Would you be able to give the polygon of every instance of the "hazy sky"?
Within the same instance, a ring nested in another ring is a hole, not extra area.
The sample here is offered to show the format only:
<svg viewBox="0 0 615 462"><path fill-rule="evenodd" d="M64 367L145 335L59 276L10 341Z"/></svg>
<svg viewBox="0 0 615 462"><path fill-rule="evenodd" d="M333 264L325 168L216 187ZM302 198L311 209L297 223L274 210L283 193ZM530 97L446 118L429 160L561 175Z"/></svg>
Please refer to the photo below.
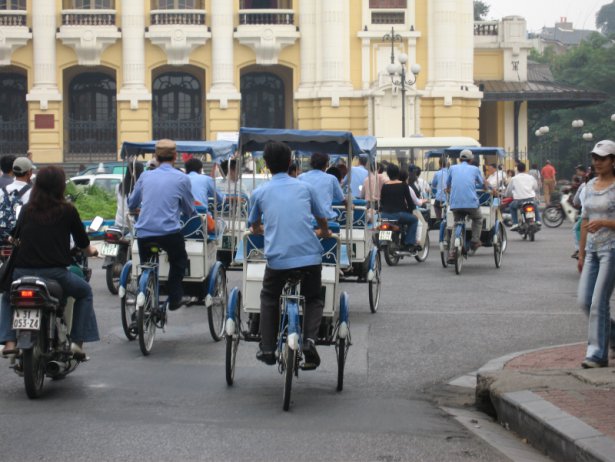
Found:
<svg viewBox="0 0 615 462"><path fill-rule="evenodd" d="M567 17L568 21L572 21L575 28L580 29L595 29L595 16L598 10L605 4L611 3L611 0L482 0L491 7L487 19L500 19L505 16L518 15L526 18L529 31L536 31L545 26L552 27L562 17Z"/></svg>

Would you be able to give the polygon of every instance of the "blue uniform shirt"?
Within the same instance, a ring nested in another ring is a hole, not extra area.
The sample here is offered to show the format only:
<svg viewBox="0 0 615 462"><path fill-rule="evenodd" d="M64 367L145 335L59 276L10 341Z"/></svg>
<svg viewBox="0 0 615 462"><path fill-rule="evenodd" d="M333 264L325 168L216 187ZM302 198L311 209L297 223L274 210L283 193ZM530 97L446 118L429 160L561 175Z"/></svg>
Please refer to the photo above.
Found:
<svg viewBox="0 0 615 462"><path fill-rule="evenodd" d="M310 184L316 192L321 203L322 208L327 212L326 218L333 219L337 217L337 215L332 206L333 202L342 202L345 198L338 180L335 176L326 173L317 169L299 175L298 179Z"/></svg>
<svg viewBox="0 0 615 462"><path fill-rule="evenodd" d="M361 194L361 188L365 179L366 179L368 175L368 170L364 166L361 165L357 166L351 167L351 175L350 188L352 196L356 198L360 198ZM348 184L347 177L344 184Z"/></svg>
<svg viewBox="0 0 615 462"><path fill-rule="evenodd" d="M451 209L475 208L479 208L479 202L476 190L478 186L483 187L484 180L478 167L471 165L466 162L462 162L459 164L455 165L450 168L447 180L447 187L451 188L450 199L450 205Z"/></svg>
<svg viewBox="0 0 615 462"><path fill-rule="evenodd" d="M207 207L208 203L208 197L212 197L216 196L218 203L221 203L223 198L221 194L216 190L214 180L210 176L199 174L195 172L189 172L188 177L191 183L191 189L194 200L200 202L203 206Z"/></svg>
<svg viewBox="0 0 615 462"><path fill-rule="evenodd" d="M446 188L448 176L449 176L447 168L443 168L434 174L431 185L435 192L435 199L441 202L446 202Z"/></svg>
<svg viewBox="0 0 615 462"><path fill-rule="evenodd" d="M190 181L187 175L164 162L156 170L146 171L140 176L127 202L130 209L141 209L136 225L138 237L162 236L175 233L180 230L180 216L182 212L189 217L195 213Z"/></svg>
<svg viewBox="0 0 615 462"><path fill-rule="evenodd" d="M265 253L269 267L276 270L296 268L321 264L323 250L319 240L315 234L313 224L313 217L326 218L326 211L322 208L314 190L310 185L291 177L285 173L274 174L271 180L254 191L250 200L251 207L249 219L249 225L255 224L262 217L264 227Z"/></svg>

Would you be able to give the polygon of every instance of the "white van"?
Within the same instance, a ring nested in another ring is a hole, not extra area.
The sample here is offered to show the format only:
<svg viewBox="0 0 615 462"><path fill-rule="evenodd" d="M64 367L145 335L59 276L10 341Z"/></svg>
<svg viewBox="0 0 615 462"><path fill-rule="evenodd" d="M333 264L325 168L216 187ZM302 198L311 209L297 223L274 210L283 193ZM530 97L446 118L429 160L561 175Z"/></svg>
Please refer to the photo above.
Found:
<svg viewBox="0 0 615 462"><path fill-rule="evenodd" d="M421 177L430 182L435 172L439 170L439 165L438 158L425 155L430 151L437 151L454 146L473 147L479 147L481 143L470 137L417 137L393 138L377 138L377 159L400 164L411 164L418 165L423 171Z"/></svg>

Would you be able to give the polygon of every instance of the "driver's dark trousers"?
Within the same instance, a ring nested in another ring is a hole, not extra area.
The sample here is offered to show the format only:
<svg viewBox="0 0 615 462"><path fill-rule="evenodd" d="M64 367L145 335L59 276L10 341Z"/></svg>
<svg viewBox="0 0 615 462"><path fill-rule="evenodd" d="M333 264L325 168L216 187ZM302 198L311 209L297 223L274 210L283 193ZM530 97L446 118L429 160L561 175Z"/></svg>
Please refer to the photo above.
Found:
<svg viewBox="0 0 615 462"><path fill-rule="evenodd" d="M260 296L261 308L260 328L261 336L261 347L263 351L274 351L276 347L276 340L279 326L280 308L280 296L285 285L287 276L294 271L301 270L306 273L301 283L301 293L305 298L306 308L303 321L303 340L309 338L316 341L324 306L321 296L321 265L316 265L284 270L277 270L266 267L264 276L263 285Z"/></svg>
<svg viewBox="0 0 615 462"><path fill-rule="evenodd" d="M481 235L483 224L483 219L482 214L479 207L475 208L452 209L454 216L455 222L463 219L464 215L468 215L472 220L472 232L471 243L477 243L481 242Z"/></svg>

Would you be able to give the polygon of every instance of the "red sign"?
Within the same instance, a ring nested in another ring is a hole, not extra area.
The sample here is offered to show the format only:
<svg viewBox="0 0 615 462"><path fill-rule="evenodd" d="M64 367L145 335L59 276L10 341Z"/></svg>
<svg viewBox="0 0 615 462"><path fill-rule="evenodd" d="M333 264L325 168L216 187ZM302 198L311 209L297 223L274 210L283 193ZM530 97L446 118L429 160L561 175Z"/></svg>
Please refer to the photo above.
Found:
<svg viewBox="0 0 615 462"><path fill-rule="evenodd" d="M54 129L55 125L54 114L36 114L34 117L35 129Z"/></svg>

